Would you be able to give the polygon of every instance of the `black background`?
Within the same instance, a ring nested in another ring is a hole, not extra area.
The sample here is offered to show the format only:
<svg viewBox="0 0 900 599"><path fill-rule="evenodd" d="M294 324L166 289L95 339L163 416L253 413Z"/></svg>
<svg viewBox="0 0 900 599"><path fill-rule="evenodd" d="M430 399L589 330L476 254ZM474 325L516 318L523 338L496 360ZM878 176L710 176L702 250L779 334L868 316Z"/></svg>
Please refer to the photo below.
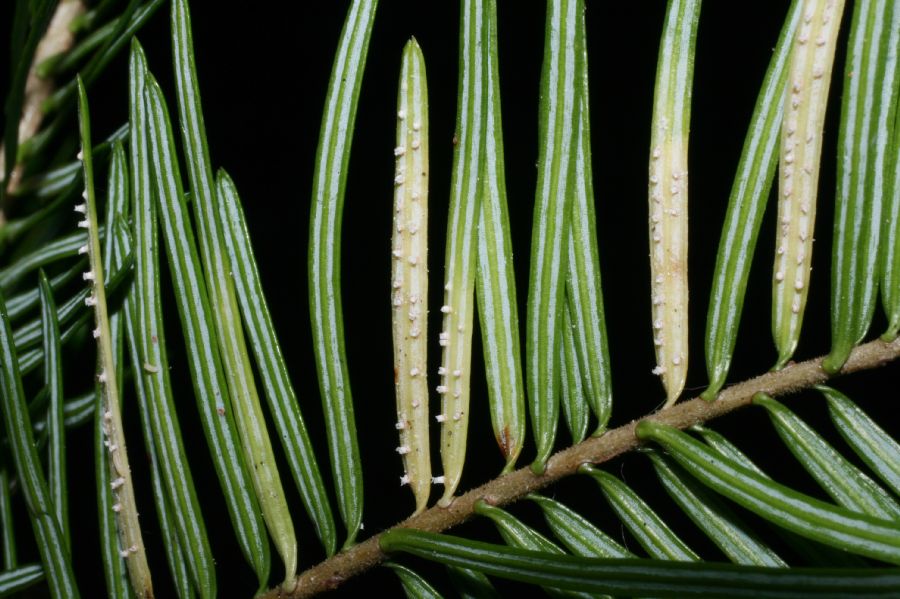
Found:
<svg viewBox="0 0 900 599"><path fill-rule="evenodd" d="M240 190L270 307L314 445L324 457L325 436L311 347L306 266L312 169L326 87L348 2L240 3L194 1L192 7L196 55L212 160L230 172ZM401 47L411 35L421 43L428 71L431 123L430 268L435 281L441 278L456 107L458 3L382 0L375 25L360 100L346 192L343 240L343 287L348 356L365 478L366 500L363 538L393 524L412 511L411 493L397 484L402 470L395 448L389 297L390 233L396 89ZM650 371L654 365L650 320L646 174L655 65L666 3L587 0L594 171L601 260L615 398L612 427L659 408L663 389ZM686 396L698 395L706 382L702 347L711 274L726 204L750 115L788 4L775 0L749 3L707 2L702 9L697 46L690 154L691 357ZM538 95L546 4L535 0L500 0L499 44L508 194L521 316L523 323L536 172ZM168 339L183 431L218 566L221 596L246 596L255 590L254 577L238 553L202 438L181 347L174 329ZM827 123L812 285L797 360L827 353L830 245L838 112L844 53L837 58ZM775 357L770 331L770 289L775 205L771 205L763 224L730 380L737 381L767 371ZM96 541L89 429L70 436L76 569L88 597L103 590ZM818 492L790 458L760 409L753 408L725 417L715 424L779 480ZM460 489L466 490L496 475L503 465L491 434L477 334L469 460ZM645 458L632 454L609 465L673 522L673 527L709 559L722 558L673 507L653 478ZM116 60L91 91L95 139L125 122L127 110L126 59ZM892 415L897 367L887 367L876 373L848 377L837 383L895 435L900 432ZM140 35L149 63L175 108L166 6ZM593 483L572 479L548 491L592 517L614 538L624 536ZM146 471L133 461L158 596L169 596L167 570L155 526ZM303 569L323 558L286 468L282 479L294 512ZM812 392L790 400L789 405L832 437L823 401ZM379 571L350 582L344 592L355 595L380 587L392 595L400 593L392 574ZM432 365L438 360L437 332L441 286L432 284ZM472 523L460 530L496 540L492 530ZM528 521L538 522L532 505L515 511ZM522 466L534 455L530 441L522 455ZM273 583L282 574L273 551ZM872 330L880 333L885 321L879 312ZM568 434L561 424L559 446L568 445ZM446 582L436 570L428 577L439 586ZM842 30L843 41L850 21L849 6ZM171 310L168 324L177 328L176 311ZM131 447L139 447L136 423ZM323 474L330 478L327 460L322 461Z"/></svg>

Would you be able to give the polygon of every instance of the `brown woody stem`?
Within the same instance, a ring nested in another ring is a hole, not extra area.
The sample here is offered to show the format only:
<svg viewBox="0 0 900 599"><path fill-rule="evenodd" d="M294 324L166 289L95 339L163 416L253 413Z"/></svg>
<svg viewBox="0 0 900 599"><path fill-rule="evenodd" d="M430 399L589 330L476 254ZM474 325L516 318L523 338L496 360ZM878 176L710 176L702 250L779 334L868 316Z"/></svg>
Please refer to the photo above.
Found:
<svg viewBox="0 0 900 599"><path fill-rule="evenodd" d="M495 479L458 497L446 508L435 506L396 525L431 532L442 532L473 517L476 502L482 499L493 505L504 505L515 502L527 494L548 486L560 479L575 474L582 463L598 464L612 459L637 447L640 443L633 432L638 421L633 421L559 452L550 458L544 473L537 477L528 466ZM708 402L698 397L652 414L645 418L682 429L708 421L748 405L756 393L764 392L772 396L782 396L812 387L833 378L821 368L822 357L786 366L783 370L767 373L729 387L721 392L716 401ZM337 588L345 581L383 562L388 557L379 546L379 534L303 572L296 579L292 589L273 588L261 597L267 599L286 598L299 599ZM900 338L890 343L878 340L856 347L838 375L877 368L900 357Z"/></svg>

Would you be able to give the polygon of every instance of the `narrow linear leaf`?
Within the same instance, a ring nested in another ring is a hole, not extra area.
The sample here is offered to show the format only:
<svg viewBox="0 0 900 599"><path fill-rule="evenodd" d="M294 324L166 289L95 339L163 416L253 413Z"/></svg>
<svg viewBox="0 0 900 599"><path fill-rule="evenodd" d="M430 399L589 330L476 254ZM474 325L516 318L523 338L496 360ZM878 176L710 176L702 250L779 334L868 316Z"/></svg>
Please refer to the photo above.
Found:
<svg viewBox="0 0 900 599"><path fill-rule="evenodd" d="M540 495L532 494L527 497L538 504L543 512L546 522L557 538L574 554L587 557L634 557L634 555L596 527L581 515L575 512L558 501Z"/></svg>
<svg viewBox="0 0 900 599"><path fill-rule="evenodd" d="M137 237L136 273L133 290L134 302L131 313L131 337L135 346L132 350L134 364L142 381L140 389L147 395L144 404L147 408L163 485L191 578L201 598L216 595L216 582L214 560L207 536L206 527L193 482L190 465L187 460L170 381L159 277L156 210L152 194L146 194L144 189L135 189L135 230ZM148 72L145 90L148 110L148 134L151 175L155 184L155 195L162 213L180 209L179 173L174 162L174 144L161 93ZM177 218L166 214L164 220ZM170 263L178 259L170 256ZM196 286L195 280L188 285Z"/></svg>
<svg viewBox="0 0 900 599"><path fill-rule="evenodd" d="M401 455L404 469L400 484L409 484L415 498L415 514L426 508L432 485L429 440L427 365L427 312L428 284L427 269L428 215L428 103L424 56L415 40L411 39L403 49L398 96L396 145L395 149L394 208L392 242L391 302L396 404L399 445L396 451Z"/></svg>
<svg viewBox="0 0 900 599"><path fill-rule="evenodd" d="M477 235L476 296L482 340L492 426L497 443L506 462L503 472L512 472L525 440L525 391L522 370L518 310L507 201L500 89L496 0L486 0L482 5L484 11L483 38L486 74L484 150L481 169L482 191Z"/></svg>
<svg viewBox="0 0 900 599"><path fill-rule="evenodd" d="M113 506L116 502L111 484L113 480L109 471L105 431L104 412L102 404L102 394L97 390L93 395L98 405L94 412L93 442L95 473L95 479L97 494L98 531L104 578L108 596L118 599L125 599L135 596L128 578L128 572L119 539Z"/></svg>
<svg viewBox="0 0 900 599"><path fill-rule="evenodd" d="M115 492L122 482L111 476L108 461L106 430L108 430L107 414L103 406L103 394L98 384L94 387L94 408L91 412L94 418L94 456L100 543L104 574L108 595L119 598L135 597L130 584L125 560L130 552L120 545L113 506L116 502ZM122 148L117 146L110 171L110 180L105 221L112 234L107 238L114 243L105 244L103 265L105 272L119 268L130 250L126 225L122 223L128 212L127 166ZM115 362L119 397L123 394L124 376L122 349L122 312L116 312L110 318L111 344ZM151 462L151 470L157 467Z"/></svg>
<svg viewBox="0 0 900 599"><path fill-rule="evenodd" d="M103 250L103 268L106 273L121 268L121 263L127 255L127 251L121 248L121 239L128 239L129 231L127 223L130 217L127 160L121 143L116 143L113 149L108 171L107 195L104 218L104 225L111 233L104 239ZM110 316L111 346L115 364L120 397L124 382L124 355L123 322L120 310L113 310Z"/></svg>
<svg viewBox="0 0 900 599"><path fill-rule="evenodd" d="M843 550L895 564L900 563L900 540L896 523L848 510L799 493L717 453L707 446L672 427L645 420L638 424L636 433L640 439L654 441L660 445L688 472L702 483L769 521L809 538Z"/></svg>
<svg viewBox="0 0 900 599"><path fill-rule="evenodd" d="M106 61L101 64L99 59L103 57L114 41L118 41L118 45L120 49L126 40L116 40L128 26L139 5L139 0L128 0L122 9L121 17L118 21L115 29L93 59L79 69L78 77L86 88L90 86L100 73L105 65ZM52 92L51 96L42 103L41 108L44 113L48 114L59 111L65 105L71 106L70 102L77 96L77 87L75 81L69 81ZM59 126L57 122L52 124L47 128L54 129ZM32 156L35 149L32 145L27 150ZM48 139L45 135L44 140ZM157 1L157 5L161 3Z"/></svg>
<svg viewBox="0 0 900 599"><path fill-rule="evenodd" d="M50 493L50 499L56 511L57 522L66 544L66 549L71 553L71 542L68 513L68 489L66 471L66 444L63 405L63 371L61 353L60 335L55 304L49 282L42 270L39 279L39 287L41 298L41 311L43 335L44 365L44 384L49 393L49 403L47 418L49 439L48 462L48 485Z"/></svg>
<svg viewBox="0 0 900 599"><path fill-rule="evenodd" d="M894 440L849 398L833 388L822 386L818 387L827 400L831 418L838 431L860 458L892 489L895 494L900 495L900 445Z"/></svg>
<svg viewBox="0 0 900 599"><path fill-rule="evenodd" d="M655 451L647 452L663 486L667 492L690 518L733 563L783 567L788 566L775 552L764 543L738 518L736 514L714 495L691 478L679 467Z"/></svg>
<svg viewBox="0 0 900 599"><path fill-rule="evenodd" d="M63 423L66 428L77 428L93 420L96 404L96 395L93 390L65 400L63 404ZM46 435L47 431L47 423L45 417L41 420L35 419L33 414L34 433L37 439L42 435ZM46 411L38 413L40 416L46 416Z"/></svg>
<svg viewBox="0 0 900 599"><path fill-rule="evenodd" d="M350 156L350 148L363 72L378 0L354 0L348 11L336 53L327 93L315 163L310 224L309 271L310 308L315 356L321 394L333 474L340 513L348 534L345 546L353 544L361 523L363 491L362 472L344 343L340 268L341 260L340 243L344 196Z"/></svg>
<svg viewBox="0 0 900 599"><path fill-rule="evenodd" d="M486 543L409 529L394 529L379 538L382 549L388 552L400 551L444 564L476 569L487 574L524 582L582 591L620 595L667 597L696 597L799 598L813 596L820 597L874 597L900 592L900 576L896 569L880 568L850 569L774 568L706 562L693 563L639 559L610 559L557 555Z"/></svg>
<svg viewBox="0 0 900 599"><path fill-rule="evenodd" d="M86 36L75 40L71 48L44 58L40 63L36 65L35 72L40 78L57 77L77 71L79 66L85 62L88 56L100 46L107 42L121 21L120 17L113 17L112 19L91 31L91 27L79 27L81 32L88 32ZM84 24L87 20L95 21L91 17L85 18L87 14L82 14L74 18L68 29L74 33L76 22Z"/></svg>
<svg viewBox="0 0 900 599"><path fill-rule="evenodd" d="M63 259L75 256L80 248L84 245L86 237L84 232L79 231L64 236L54 241L44 245L25 256L21 257L5 268L0 270L0 290L6 293L12 290L14 285L29 273L39 268L47 266Z"/></svg>
<svg viewBox="0 0 900 599"><path fill-rule="evenodd" d="M247 466L241 450L228 396L210 311L207 292L188 214L181 202L180 178L170 169L166 195L159 196L159 212L173 286L185 342L198 413L235 534L245 558L254 569L260 582L268 579L269 565L268 545L258 504L253 493ZM130 156L135 218L149 224L154 208L150 161L149 104L145 102L146 62L141 46L135 40L132 44L130 67ZM134 366L143 370L143 363L139 358ZM157 500L157 509L162 510Z"/></svg>
<svg viewBox="0 0 900 599"><path fill-rule="evenodd" d="M482 164L481 155L484 148L486 101L486 65L484 37L487 32L483 0L466 0L460 3L459 71L455 136L457 140L453 155L445 261L443 317L439 341L442 351L441 365L438 371L440 382L436 389L441 398L441 410L437 418L441 424L440 447L443 473L435 480L444 484L444 493L438 505L449 506L459 483L465 461L470 406L471 350L473 333L474 291L477 266L477 233L482 187L479 177Z"/></svg>
<svg viewBox="0 0 900 599"><path fill-rule="evenodd" d="M177 531L188 569L201 596L208 596L215 593L214 563L206 534L204 523L182 441L168 376L169 367L166 355L158 289L159 285L155 244L151 251L146 244L148 237L155 239L155 225L137 224L138 233L141 237L135 286L136 303L133 308L131 329L133 361L142 383L138 390L146 397L140 403L146 409L151 433L154 439L154 450L167 505L166 509L173 522L173 530ZM138 223L148 215L144 214L137 217Z"/></svg>
<svg viewBox="0 0 900 599"><path fill-rule="evenodd" d="M72 202L84 187L77 181L39 208L19 218L14 219L5 224L0 233L0 244L6 245L22 239L22 245L19 249L19 254L43 243L46 232L38 230L40 226L45 226L54 215L58 215L61 208L70 206Z"/></svg>
<svg viewBox="0 0 900 599"><path fill-rule="evenodd" d="M670 406L679 398L685 384L688 356L688 145L696 36L701 2L697 0L669 0L659 53L651 130L651 146L649 166L649 192L652 322L657 364L652 373L660 376L667 395L665 406Z"/></svg>
<svg viewBox="0 0 900 599"><path fill-rule="evenodd" d="M4 104L4 125L3 144L5 155L3 170L0 174L0 179L4 184L0 186L0 200L5 200L7 185L16 166L19 153L19 123L24 108L26 85L35 51L47 28L54 13L56 2L44 1L17 2L12 25L10 64L10 83L6 93L6 100Z"/></svg>
<svg viewBox="0 0 900 599"><path fill-rule="evenodd" d="M93 30L97 25L99 19L108 17L111 9L115 4L115 0L101 0L89 6L82 12L76 15L67 26L69 31L77 36L86 32Z"/></svg>
<svg viewBox="0 0 900 599"><path fill-rule="evenodd" d="M887 166L889 144L896 108L898 86L897 49L900 44L900 7L892 0L863 0L855 3L848 44L849 56L847 60L838 144L837 184L832 259L831 322L832 350L821 365L829 373L837 373L846 361L853 347L863 339L871 323L877 298L880 234L882 226L882 209L890 172Z"/></svg>
<svg viewBox="0 0 900 599"><path fill-rule="evenodd" d="M106 424L107 414L102 407L103 395L99 387L95 390L94 429L95 463L101 550L108 594L116 597L129 598L135 595L129 582L125 560L130 552L120 545L116 527L114 505L116 501L115 493L122 480L113 478L107 465ZM129 237L126 223L129 213L129 193L128 180L129 174L124 150L118 142L114 148L110 167L105 219L105 225L110 234L105 241L103 253L103 269L108 272L120 267L130 249L127 244ZM124 383L124 337L123 318L128 319L128 302L133 301L133 292L127 296L124 310L114 312L110 317L111 346L116 366L116 378L119 396L123 395ZM155 462L155 449L151 447L151 476L155 476L158 466ZM166 541L171 541L165 529L165 522L161 519L161 530Z"/></svg>
<svg viewBox="0 0 900 599"><path fill-rule="evenodd" d="M64 423L67 428L75 428L87 423L91 419L94 414L95 403L93 399L93 394L86 393L66 401L63 406L64 416Z"/></svg>
<svg viewBox="0 0 900 599"><path fill-rule="evenodd" d="M582 466L579 471L596 479L610 505L625 526L652 558L685 561L694 561L700 559L635 492L613 475L589 466Z"/></svg>
<svg viewBox="0 0 900 599"><path fill-rule="evenodd" d="M225 243L228 249L243 318L276 427L295 481L300 491L302 499L328 555L332 555L336 549L336 536L334 520L322 477L278 341L262 287L236 186L225 171L219 171L217 187L223 221L230 225L225 228Z"/></svg>
<svg viewBox="0 0 900 599"><path fill-rule="evenodd" d="M178 597L186 598L195 596L190 575L187 569L187 563L176 528L176 524L172 514L173 509L162 480L154 435L150 420L150 409L146 402L150 393L145 390L142 376L136 376L134 380L136 396L150 473L151 488L168 565ZM126 320L128 342L132 363L141 363L134 331L137 309L136 293L132 293L125 305L124 310ZM114 569L107 573L107 588L115 588L117 578ZM114 565L113 558L105 556L104 562L107 568ZM106 484L102 488L106 492ZM113 551L117 547L112 545Z"/></svg>
<svg viewBox="0 0 900 599"><path fill-rule="evenodd" d="M183 549L176 530L177 524L172 515L173 509L165 493L154 445L151 449L150 459L153 463L151 467L151 483L157 508L157 516L159 520L159 527L166 557L178 597L187 598L195 596ZM146 436L152 434L148 421L144 428Z"/></svg>
<svg viewBox="0 0 900 599"><path fill-rule="evenodd" d="M778 162L778 150L784 106L782 100L787 86L789 58L804 4L803 0L792 1L768 67L751 119L729 199L712 281L706 327L705 344L706 367L710 382L702 397L713 401L726 381L736 342L747 285L762 219L769 197Z"/></svg>
<svg viewBox="0 0 900 599"><path fill-rule="evenodd" d="M26 185L35 185L34 199L40 199L42 206L26 215L8 222L0 230L0 244L19 240L39 239L41 235L38 231L30 236L25 236L57 216L60 209L68 208L83 189L80 160L72 163L46 174L46 179L39 175L34 182L27 181ZM122 138L122 131L127 131L127 125L120 128L107 138L108 142L97 144L94 149L101 153L95 156L95 164L108 158L111 143ZM20 186L16 194L25 195ZM104 238L102 226L99 234Z"/></svg>
<svg viewBox="0 0 900 599"><path fill-rule="evenodd" d="M558 334L562 320L567 263L568 219L571 212L571 188L574 170L582 78L578 76L578 62L584 55L578 48L578 22L584 9L583 0L551 0L547 6L539 114L538 167L532 237L526 329L527 385L531 418L537 453L531 469L536 473L542 473L547 459L553 449L559 413L559 391Z"/></svg>
<svg viewBox="0 0 900 599"><path fill-rule="evenodd" d="M460 599L498 599L500 596L488 578L480 572L472 569L447 566L447 573L450 580Z"/></svg>
<svg viewBox="0 0 900 599"><path fill-rule="evenodd" d="M441 599L442 595L433 588L425 579L408 567L392 562L388 562L384 565L394 571L401 583L406 597L409 599Z"/></svg>
<svg viewBox="0 0 900 599"><path fill-rule="evenodd" d="M589 411L585 387L585 377L586 373L582 371L582 362L579 357L576 347L576 337L580 333L572 323L572 308L568 303L563 309L562 329L558 346L560 369L560 394L562 411L574 443L578 443L584 440L587 432ZM572 258L570 243L570 261Z"/></svg>
<svg viewBox="0 0 900 599"><path fill-rule="evenodd" d="M94 438L98 515L100 526L100 539L108 592L117 597L129 598L134 596L129 580L125 560L130 552L120 545L115 519L116 490L121 481L112 477L107 463L106 414L103 405L104 397L99 385L95 385ZM128 238L127 222L129 198L127 162L120 142L113 147L109 168L104 226L110 234L105 237L103 247L103 270L111 273L121 269L121 265L129 250L124 243ZM122 312L116 311L109 316L110 345L115 365L117 392L122 398L124 385L123 331Z"/></svg>
<svg viewBox="0 0 900 599"><path fill-rule="evenodd" d="M883 175L886 179L883 200L883 213L880 250L881 299L889 323L882 339L893 341L900 332L900 225L900 161L900 111L897 106L900 99L895 96L893 110L894 114L889 140L889 147L885 149L885 162L884 167L887 172Z"/></svg>
<svg viewBox="0 0 900 599"><path fill-rule="evenodd" d="M54 197L68 189L82 177L82 166L80 161L74 160L59 167L36 174L31 178L26 178L18 188L18 194L23 195L34 193L36 197L41 199ZM116 129L103 141L95 145L92 151L96 162L107 158L115 141L124 141L128 135L129 125L125 124Z"/></svg>
<svg viewBox="0 0 900 599"><path fill-rule="evenodd" d="M75 44L72 48L52 63L43 63L38 67L44 72L41 76L52 76L74 71L80 71L83 77L87 73L100 73L105 67L156 12L164 4L164 0L152 0L139 6L135 3L134 8L128 7L112 19ZM69 93L65 85L52 94L43 107L44 111L49 113L56 110Z"/></svg>
<svg viewBox="0 0 900 599"><path fill-rule="evenodd" d="M12 596L25 590L40 581L44 579L44 574L43 569L40 564L29 564L18 568L8 569L0 573L0 596Z"/></svg>
<svg viewBox="0 0 900 599"><path fill-rule="evenodd" d="M192 193L194 218L210 303L235 420L246 459L252 465L248 470L264 520L277 550L285 566L285 584L293 583L297 565L297 541L257 391L240 319L240 311L230 271L228 253L224 246L224 223L220 221L214 180L208 148L193 49L190 15L187 0L174 0L171 5L171 25L178 110L187 167Z"/></svg>
<svg viewBox="0 0 900 599"><path fill-rule="evenodd" d="M148 457L152 493L159 523L159 528L167 561L177 595L181 598L195 597L190 575L187 568L187 562L176 529L176 524L172 514L173 509L163 484L153 430L150 420L150 409L147 404L149 392L144 389L144 376L134 376L135 393L144 441L145 452ZM136 288L128 297L123 308L126 325L126 333L131 362L143 366L139 355L135 329L139 306ZM114 571L107 573L107 588L114 588L117 579ZM142 219L137 212L143 206L136 200L134 206L136 223ZM109 568L112 561L107 557L104 564ZM140 236L140 228L136 231ZM132 179L136 180L133 172Z"/></svg>
<svg viewBox="0 0 900 599"><path fill-rule="evenodd" d="M491 505L480 499L475 505L475 513L489 519L493 522L505 543L511 546L543 551L555 554L561 554L565 553L560 547L535 530L529 527L503 509Z"/></svg>
<svg viewBox="0 0 900 599"><path fill-rule="evenodd" d="M789 545L797 555L802 556L805 564L816 566L863 568L868 566L868 562L863 558L820 543L773 524L767 523L773 528L775 533ZM745 467L767 479L771 478L764 472L739 449L721 434L703 426L697 425L690 427L692 431L698 433L711 449L725 457Z"/></svg>
<svg viewBox="0 0 900 599"><path fill-rule="evenodd" d="M756 473L768 478L771 478L766 474L745 454L735 445L723 435L703 425L694 425L690 430L698 434L707 445L724 457L741 464Z"/></svg>
<svg viewBox="0 0 900 599"><path fill-rule="evenodd" d="M67 324L74 319L80 319L87 316L89 309L87 298L90 293L90 289L82 289L60 307L58 311L58 327ZM100 236L105 248L104 252L106 271L109 275L107 294L111 294L123 281L129 268L121 269L118 264L114 269L110 260L112 253L112 248L115 236L103 234L109 229L107 224L99 226ZM17 351L21 351L36 343L43 338L43 325L41 320L35 319L22 326L16 331L15 336ZM79 275L84 272L84 267L89 261L85 255L76 262L75 267L79 269L71 275ZM124 197L117 198L113 193L107 204L109 210L118 202L124 202ZM77 250L78 255L88 254L88 243L83 243ZM87 241L86 234L81 233L83 242ZM62 274L67 279L70 271ZM106 222L111 222L108 217Z"/></svg>
<svg viewBox="0 0 900 599"><path fill-rule="evenodd" d="M495 525L507 545L524 549L543 552L549 554L561 555L565 553L561 548L540 533L526 525L504 510L490 505L481 499L476 505L475 512L490 519ZM544 590L553 597L592 597L585 593L577 593L562 591L553 587L545 587Z"/></svg>
<svg viewBox="0 0 900 599"><path fill-rule="evenodd" d="M90 313L90 306L85 303L90 293L90 289L82 289L58 307L58 323L62 328L74 322L83 322ZM22 351L40 344L42 337L41 319L37 317L17 328L14 335L17 351ZM107 293L111 295L121 284L127 276L128 268L111 271L107 285ZM88 244L83 244L82 249L86 248ZM65 338L65 329L61 335Z"/></svg>
<svg viewBox="0 0 900 599"><path fill-rule="evenodd" d="M766 409L778 433L788 448L801 464L835 502L850 510L864 513L880 519L900 521L900 505L882 488L840 454L808 425L781 403L760 392L754 397L753 403Z"/></svg>
<svg viewBox="0 0 900 599"><path fill-rule="evenodd" d="M90 288L85 288L77 293L58 308L58 315L61 328L60 342L64 345L86 326L92 315L90 307L86 303L91 295ZM19 367L23 376L29 373L43 362L44 356L42 347L27 348L40 343L40 319L35 319L20 327L14 335L14 341L21 344L24 351L20 354ZM133 261L133 254L129 253L122 262L121 266L110 273L106 282L106 291L109 296L115 293L128 278ZM120 235L128 236L127 231L120 231Z"/></svg>
<svg viewBox="0 0 900 599"><path fill-rule="evenodd" d="M98 343L96 380L100 391L108 466L111 479L119 483L113 494L116 502L113 507L122 552L127 553L126 562L132 587L139 598L153 596L152 583L139 523L135 497L122 422L118 380L112 344L112 338L104 284L105 272L101 253L93 175L93 160L91 152L90 120L86 90L79 80L78 90L79 120L81 140L80 158L83 164L83 179L85 184L84 203L77 210L85 215L79 226L87 229L90 267L84 278L89 281L92 294L84 302L94 308L94 328L91 335Z"/></svg>
<svg viewBox="0 0 900 599"><path fill-rule="evenodd" d="M612 403L611 377L600 273L591 152L589 84L585 12L582 8L577 17L578 59L576 76L580 82L580 96L575 144L573 203L571 207L566 286L567 301L578 363L584 383L586 401L599 421L593 435L599 435L604 431L611 415Z"/></svg>
<svg viewBox="0 0 900 599"><path fill-rule="evenodd" d="M17 555L17 547L15 537L15 523L13 519L11 500L10 477L7 468L3 467L0 471L0 528L0 543L2 543L3 570L12 570L16 568L18 564Z"/></svg>
<svg viewBox="0 0 900 599"><path fill-rule="evenodd" d="M49 404L50 394L50 390L45 384L28 404L29 414L32 420L44 420L43 425L39 423L35 423L35 429L42 426L46 429L46 414ZM39 284L38 289L41 289Z"/></svg>
<svg viewBox="0 0 900 599"><path fill-rule="evenodd" d="M120 16L124 17L134 8L133 14L135 18L126 18L124 22L120 22L118 26L127 25L120 34L112 36L106 48L98 51L80 71L86 78L86 83L89 87L118 55L163 4L166 0L150 0L143 10L137 8L136 2L131 0ZM46 152L55 141L58 134L68 125L68 103L72 98L73 88L67 84L59 88L43 103L44 111L57 110L57 115L49 125L23 145L22 154L27 157L36 156Z"/></svg>
<svg viewBox="0 0 900 599"><path fill-rule="evenodd" d="M32 310L35 306L39 305L40 291L40 287L30 289L10 298L7 303L8 316L11 322L15 322L16 319ZM83 258L61 273L49 279L49 287L52 292L57 291L77 276L84 272L87 262L87 258Z"/></svg>
<svg viewBox="0 0 900 599"><path fill-rule="evenodd" d="M165 553L177 595L181 598L195 597L187 564L176 529L172 506L163 484L155 438L151 422L151 409L147 404L150 392L145 389L145 377L139 374L133 378L145 450L150 473L151 487ZM103 497L110 494L110 484L108 472L98 473L98 493L101 509L101 538L105 541L102 545L107 586L111 595L115 591L117 597L126 596L120 587L119 571L123 568L114 533L114 527L106 532L108 525L103 518L109 519L102 510L108 500ZM136 327L140 307L137 282L123 305L127 341L131 362L138 369L144 368L139 352ZM146 216L139 212L148 208L140 193L133 193L135 231L139 239L145 230ZM140 183L149 182L149 174L145 170L141 176L132 171L131 180L136 184L133 189L142 189ZM145 132L143 128L134 135L139 147L144 147ZM117 257L125 252L122 235L117 235ZM140 160L135 162L135 166L147 168L148 164ZM102 432L98 430L97 444L102 447ZM142 111L134 123L144 123ZM145 147L140 156L147 158L149 154ZM131 596L130 587L125 588L129 592L127 596Z"/></svg>
<svg viewBox="0 0 900 599"><path fill-rule="evenodd" d="M839 28L843 16L844 0L805 0L801 20L791 52L787 92L784 97L784 112L781 137L778 196L778 223L773 282L773 335L778 353L776 368L782 368L794 353L799 337L809 286L824 119Z"/></svg>

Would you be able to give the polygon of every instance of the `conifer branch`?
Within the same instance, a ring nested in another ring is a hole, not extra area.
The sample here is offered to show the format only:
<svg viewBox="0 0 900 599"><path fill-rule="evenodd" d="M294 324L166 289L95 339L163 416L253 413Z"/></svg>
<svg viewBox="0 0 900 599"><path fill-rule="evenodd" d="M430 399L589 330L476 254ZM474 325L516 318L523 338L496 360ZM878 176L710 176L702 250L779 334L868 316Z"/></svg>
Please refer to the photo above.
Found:
<svg viewBox="0 0 900 599"><path fill-rule="evenodd" d="M634 432L638 419L561 451L550 457L543 475L535 475L528 466L497 478L458 497L446 508L435 506L394 526L433 532L441 532L466 521L474 515L476 503L482 499L492 505L500 506L512 503L565 477L575 474L583 463L601 464L636 448L640 444ZM712 403L697 397L649 415L645 418L681 429L703 423L749 405L756 394L762 392L774 397L796 393L834 378L820 367L824 356L791 365L781 370L767 373L728 387ZM383 562L388 557L380 548L378 534L299 574L291 589L275 588L262 595L262 599L299 599L337 588L347 580ZM836 376L874 369L900 358L900 339L889 342L877 340L858 346Z"/></svg>

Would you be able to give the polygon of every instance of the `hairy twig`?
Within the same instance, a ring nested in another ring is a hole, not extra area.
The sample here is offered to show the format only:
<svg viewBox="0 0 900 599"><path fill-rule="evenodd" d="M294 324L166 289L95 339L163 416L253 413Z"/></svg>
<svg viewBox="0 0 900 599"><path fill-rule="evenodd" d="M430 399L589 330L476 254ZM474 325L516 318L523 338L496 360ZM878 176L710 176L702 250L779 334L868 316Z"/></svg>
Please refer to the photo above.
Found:
<svg viewBox="0 0 900 599"><path fill-rule="evenodd" d="M632 421L609 431L601 436L592 438L559 452L550 458L542 475L536 476L528 466L493 480L456 498L448 507L433 507L396 525L431 532L441 532L473 517L475 504L482 499L493 505L504 505L517 501L527 494L548 486L560 479L575 474L581 465L603 463L637 447L639 442L633 431L638 421ZM749 405L757 393L764 392L772 396L782 396L812 387L833 378L821 368L822 357L787 366L781 370L767 373L729 387L723 391L715 401L708 402L698 397L647 416L652 420L682 429L705 422ZM385 560L387 556L380 548L378 534L371 538L299 574L291 590L281 587L270 590L262 597L266 599L311 597L321 592L335 589L348 579L360 574ZM838 375L877 368L900 357L900 339L889 343L878 340L856 347Z"/></svg>

